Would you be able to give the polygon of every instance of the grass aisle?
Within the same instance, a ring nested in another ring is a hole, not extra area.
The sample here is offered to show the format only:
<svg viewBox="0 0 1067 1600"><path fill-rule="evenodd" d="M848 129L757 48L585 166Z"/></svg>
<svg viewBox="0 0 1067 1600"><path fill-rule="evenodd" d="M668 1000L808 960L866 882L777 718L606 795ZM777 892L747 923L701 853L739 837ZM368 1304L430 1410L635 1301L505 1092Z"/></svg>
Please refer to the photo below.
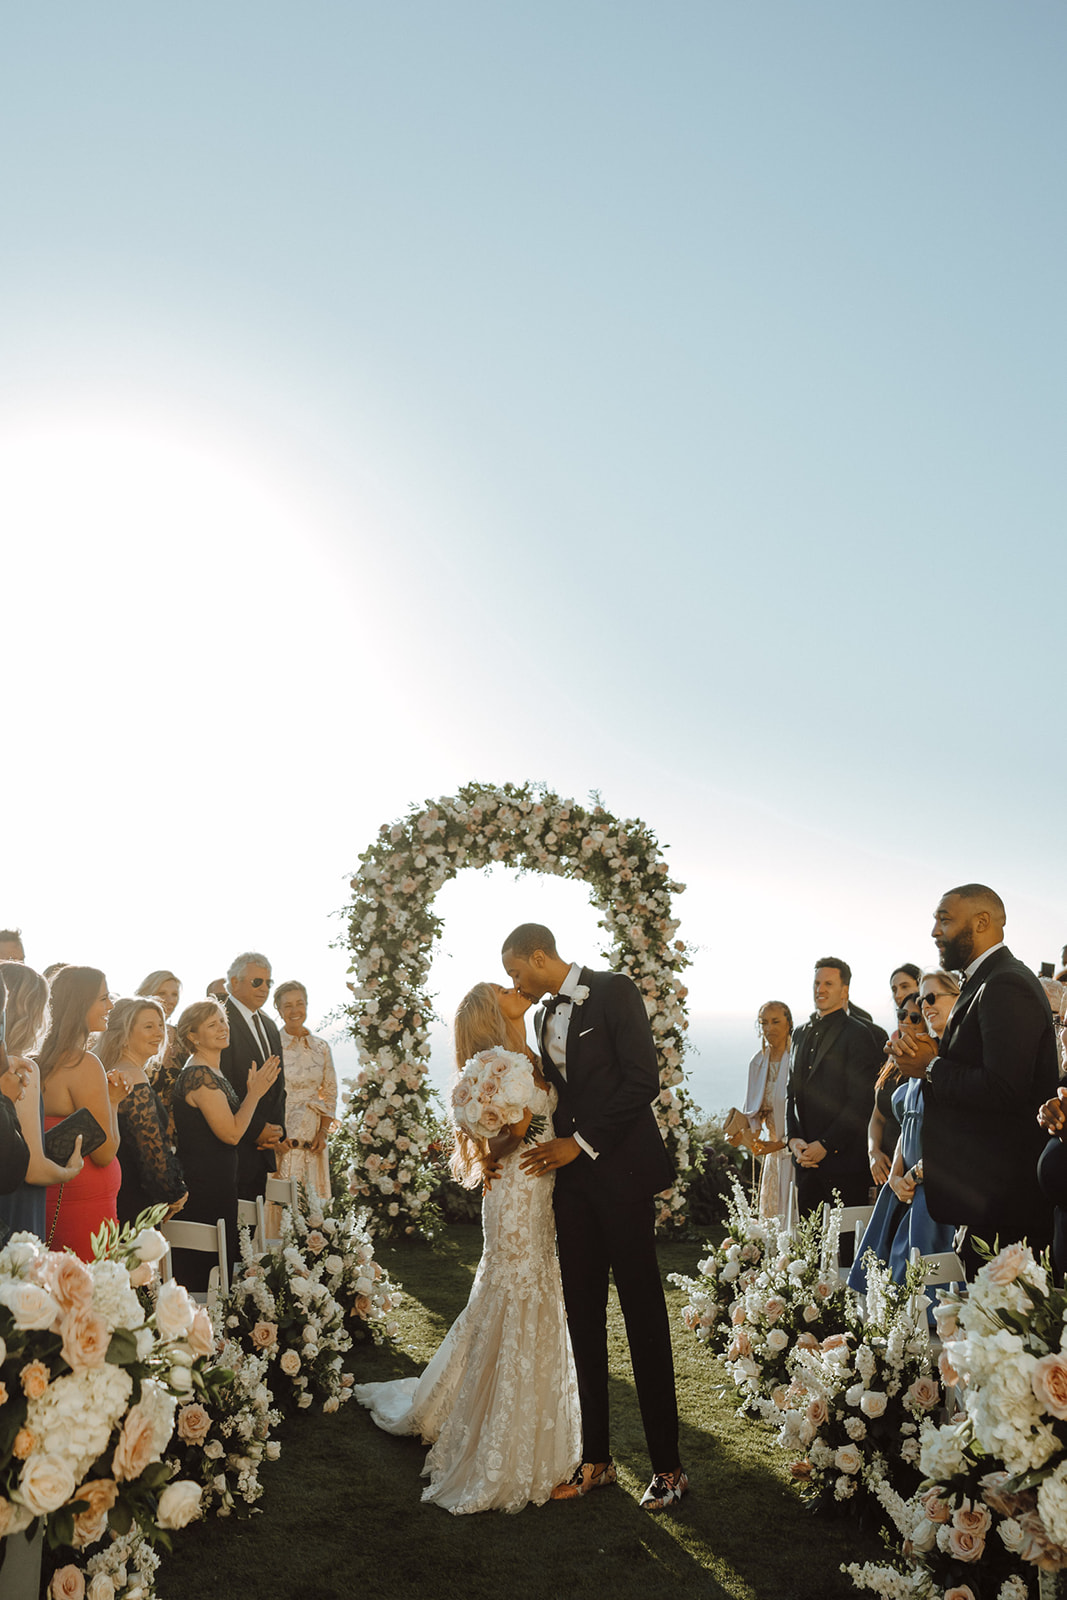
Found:
<svg viewBox="0 0 1067 1600"><path fill-rule="evenodd" d="M631 1600L688 1595L750 1600L819 1600L856 1595L839 1563L876 1556L880 1548L845 1522L810 1517L789 1485L784 1459L762 1427L737 1419L721 1370L677 1323L681 1295L670 1289L684 1456L694 1489L678 1511L656 1518L637 1509L649 1473L621 1318L612 1294L613 1444L621 1483L579 1502L456 1518L420 1501L423 1446L381 1433L353 1401L334 1416L299 1416L284 1427L281 1460L263 1469L262 1513L245 1522L213 1519L183 1531L159 1571L162 1600L188 1600L219 1592L240 1600L276 1595L291 1600L415 1600L471 1600L500 1594L514 1600ZM479 1228L451 1227L436 1248L410 1244L382 1248L378 1258L404 1286L400 1351L358 1346L351 1364L360 1383L419 1372L467 1299L482 1245ZM661 1246L662 1270L692 1273L701 1250L692 1244Z"/></svg>

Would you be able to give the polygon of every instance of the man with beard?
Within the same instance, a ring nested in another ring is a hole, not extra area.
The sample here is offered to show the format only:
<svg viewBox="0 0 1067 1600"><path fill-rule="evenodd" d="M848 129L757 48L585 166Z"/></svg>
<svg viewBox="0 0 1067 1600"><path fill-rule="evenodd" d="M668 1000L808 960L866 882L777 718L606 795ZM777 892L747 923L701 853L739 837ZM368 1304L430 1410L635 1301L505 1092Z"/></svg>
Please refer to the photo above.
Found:
<svg viewBox="0 0 1067 1600"><path fill-rule="evenodd" d="M1051 1241L1052 1213L1038 1186L1035 1166L1047 1140L1036 1120L1039 1108L1055 1094L1058 1075L1056 1042L1049 1003L1035 974L1011 954L1003 939L1006 916L1002 899L986 885L967 884L944 893L934 915L933 935L943 969L959 971L964 983L941 1040L894 1039L889 1047L906 1075L924 1078L923 1167L929 1213L936 1221L966 1225L969 1233L961 1253L970 1277L981 1264L972 1240L1005 1244L1026 1238L1037 1253Z"/></svg>

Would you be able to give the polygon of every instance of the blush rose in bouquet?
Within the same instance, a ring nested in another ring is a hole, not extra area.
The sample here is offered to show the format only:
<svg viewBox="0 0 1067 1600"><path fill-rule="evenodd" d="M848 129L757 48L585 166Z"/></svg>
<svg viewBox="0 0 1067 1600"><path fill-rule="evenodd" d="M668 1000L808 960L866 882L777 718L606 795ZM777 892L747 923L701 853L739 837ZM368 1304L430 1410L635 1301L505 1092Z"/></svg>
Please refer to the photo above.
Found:
<svg viewBox="0 0 1067 1600"><path fill-rule="evenodd" d="M467 1061L451 1095L452 1116L459 1130L477 1140L486 1140L521 1121L533 1098L535 1087L532 1065L526 1056L499 1046L494 1046L478 1053ZM544 1128L544 1117L534 1117L524 1137L524 1142L532 1142Z"/></svg>

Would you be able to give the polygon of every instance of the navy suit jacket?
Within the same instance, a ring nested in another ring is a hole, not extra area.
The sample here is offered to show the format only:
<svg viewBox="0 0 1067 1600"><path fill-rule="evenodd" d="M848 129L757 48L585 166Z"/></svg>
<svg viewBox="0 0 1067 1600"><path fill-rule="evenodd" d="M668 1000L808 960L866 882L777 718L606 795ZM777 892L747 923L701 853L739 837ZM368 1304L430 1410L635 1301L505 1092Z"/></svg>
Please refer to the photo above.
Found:
<svg viewBox="0 0 1067 1600"><path fill-rule="evenodd" d="M585 1153L556 1173L557 1186L590 1181L605 1191L633 1197L656 1194L672 1185L676 1175L650 1104L660 1091L659 1060L644 1003L634 982L626 975L582 969L579 982L590 990L583 1004L572 1004L566 1043L566 1079L551 1061L543 1043L545 1012L537 1014L536 1033L546 1076L556 1086L560 1099L554 1122L558 1138L578 1132L598 1154L595 1162Z"/></svg>
<svg viewBox="0 0 1067 1600"><path fill-rule="evenodd" d="M1049 1242L1052 1228L1051 1209L1039 1190L1035 1167L1048 1139L1035 1120L1040 1105L1055 1095L1058 1079L1057 1047L1049 1002L1035 974L1004 947L989 955L963 987L924 1083L923 1151L925 1188L929 1211L936 1221L965 1225L990 1245L998 1233L1002 1244L1026 1237L1039 1250Z"/></svg>

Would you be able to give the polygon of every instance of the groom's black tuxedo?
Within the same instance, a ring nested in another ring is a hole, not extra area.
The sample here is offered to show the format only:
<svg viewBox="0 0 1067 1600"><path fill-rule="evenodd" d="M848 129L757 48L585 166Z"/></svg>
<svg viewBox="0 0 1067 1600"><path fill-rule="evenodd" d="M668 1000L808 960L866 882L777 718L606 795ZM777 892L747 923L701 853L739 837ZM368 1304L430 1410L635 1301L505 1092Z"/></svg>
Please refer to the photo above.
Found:
<svg viewBox="0 0 1067 1600"><path fill-rule="evenodd" d="M583 1173L605 1191L650 1197L673 1184L674 1172L650 1104L660 1090L658 1059L644 1004L634 982L624 975L581 970L580 982L590 990L586 1002L572 1007L566 1042L566 1079L557 1069L542 1046L545 1012L538 1015L537 1036L546 1074L560 1094L555 1120L557 1137L578 1133L599 1155L594 1163L587 1155L557 1171L557 1186L578 1180Z"/></svg>
<svg viewBox="0 0 1067 1600"><path fill-rule="evenodd" d="M283 1067L273 1085L256 1105L249 1125L238 1146L238 1194L240 1198L254 1199L264 1193L266 1178L276 1171L274 1151L256 1149L257 1142L265 1125L271 1122L284 1128L286 1099ZM227 998L225 1006L231 1041L220 1057L220 1068L242 1101L246 1092L249 1068L253 1065L262 1066L264 1059L263 1048L232 999ZM282 1047L278 1028L261 1010L257 1015L264 1028L270 1055L275 1053L282 1061Z"/></svg>
<svg viewBox="0 0 1067 1600"><path fill-rule="evenodd" d="M669 1325L655 1246L653 1196L673 1182L673 1170L650 1104L660 1088L657 1053L640 991L627 976L581 969L580 983L590 991L583 1003L572 1002L567 1027L565 1072L552 1063L544 1038L545 1012L538 1014L536 1033L546 1076L558 1091L559 1103L554 1119L557 1138L577 1134L597 1154L595 1160L585 1151L557 1171L554 1197L560 1265L582 1408L584 1461L604 1462L610 1455L606 1318L609 1271L613 1274L625 1320L637 1392L654 1472L673 1471L679 1463L677 1410Z"/></svg>
<svg viewBox="0 0 1067 1600"><path fill-rule="evenodd" d="M1057 1050L1049 1003L1034 973L1002 946L988 956L964 984L923 1086L924 1108L922 1136L926 1198L935 1221L967 1225L971 1233L991 1244L998 1233L1003 1244L1025 1237L1039 1250L1051 1240L1051 1208L1039 1190L1035 1167L1048 1139L1035 1120L1040 1105L1055 1095L1058 1078Z"/></svg>

